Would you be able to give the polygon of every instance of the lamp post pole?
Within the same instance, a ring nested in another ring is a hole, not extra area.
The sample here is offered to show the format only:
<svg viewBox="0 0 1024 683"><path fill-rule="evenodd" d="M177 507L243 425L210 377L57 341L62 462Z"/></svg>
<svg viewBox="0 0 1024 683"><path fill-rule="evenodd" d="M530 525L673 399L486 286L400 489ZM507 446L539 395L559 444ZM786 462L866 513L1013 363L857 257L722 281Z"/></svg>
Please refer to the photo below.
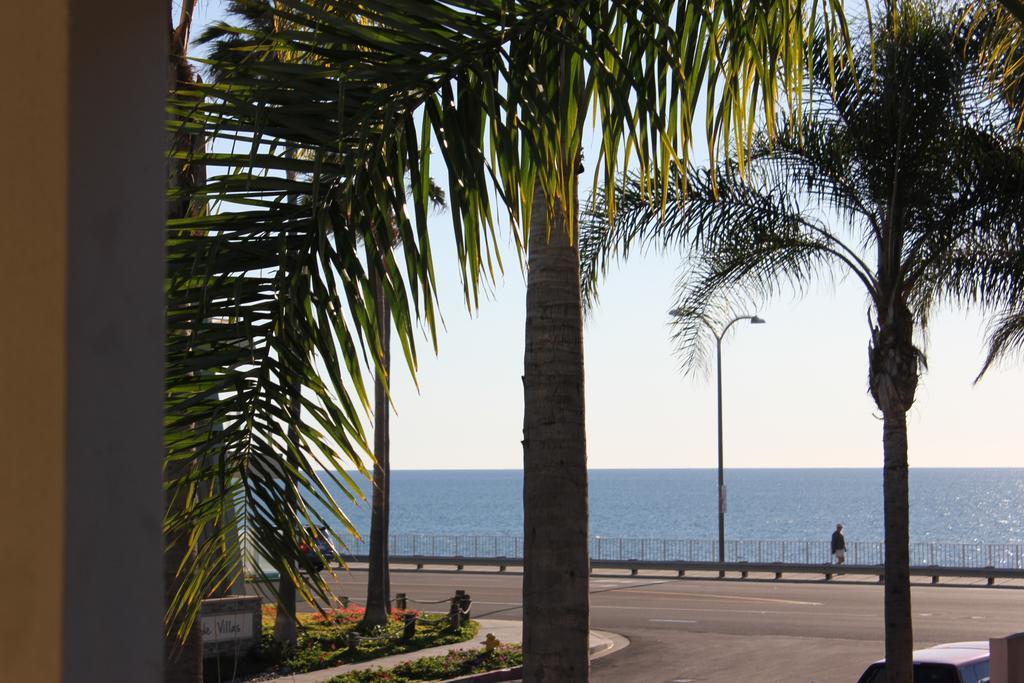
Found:
<svg viewBox="0 0 1024 683"><path fill-rule="evenodd" d="M725 517L726 495L724 481L723 428L722 374L722 336L716 335L717 387L717 433L718 501L718 537L719 541L718 552L720 564L725 562ZM720 570L720 577L724 577L724 570Z"/></svg>
<svg viewBox="0 0 1024 683"><path fill-rule="evenodd" d="M716 341L717 399L717 431L718 457L717 461L718 475L718 559L719 563L725 563L725 529L726 491L724 481L723 417L722 386L722 340L731 326L741 320L749 320L753 324L763 324L767 321L755 315L742 315L734 318L727 323L719 334L705 317L698 318L710 330ZM677 317L686 317L686 313L678 308L670 312ZM719 574L720 578L724 576L724 570L720 570Z"/></svg>

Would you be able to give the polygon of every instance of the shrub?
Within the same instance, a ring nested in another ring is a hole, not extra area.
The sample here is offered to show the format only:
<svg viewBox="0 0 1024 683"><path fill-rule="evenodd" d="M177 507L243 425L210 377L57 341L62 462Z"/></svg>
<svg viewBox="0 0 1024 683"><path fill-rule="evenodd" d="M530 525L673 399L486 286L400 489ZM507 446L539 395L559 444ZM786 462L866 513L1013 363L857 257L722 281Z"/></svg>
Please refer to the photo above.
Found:
<svg viewBox="0 0 1024 683"><path fill-rule="evenodd" d="M522 654L521 645L501 645L490 652L483 649L475 650L451 650L447 655L421 658L417 660L404 663L390 669L379 668L347 673L330 679L329 683L376 683L382 681L393 683L402 683L445 679L522 665Z"/></svg>

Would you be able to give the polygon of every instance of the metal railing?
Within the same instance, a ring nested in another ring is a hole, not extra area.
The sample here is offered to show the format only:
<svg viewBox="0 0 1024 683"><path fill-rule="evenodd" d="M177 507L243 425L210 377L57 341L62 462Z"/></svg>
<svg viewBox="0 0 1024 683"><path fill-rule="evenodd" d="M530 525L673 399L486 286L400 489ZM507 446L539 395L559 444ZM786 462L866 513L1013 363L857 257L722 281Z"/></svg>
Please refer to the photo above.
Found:
<svg viewBox="0 0 1024 683"><path fill-rule="evenodd" d="M389 551L392 556L419 556L445 558L498 558L521 559L523 555L523 538L511 536L455 535L422 535L403 534L389 536ZM590 539L590 555L592 560L657 562L661 561L716 562L718 558L718 542L714 540L695 540L612 538L598 536ZM1001 544L931 542L910 544L911 567L923 567L1024 569L1024 543ZM725 542L725 562L775 563L801 565L822 564L831 562L830 541L768 540L737 540ZM884 563L884 543L880 541L855 541L847 543L847 563L854 565L877 565ZM346 554L365 555L368 549L365 542L349 542Z"/></svg>

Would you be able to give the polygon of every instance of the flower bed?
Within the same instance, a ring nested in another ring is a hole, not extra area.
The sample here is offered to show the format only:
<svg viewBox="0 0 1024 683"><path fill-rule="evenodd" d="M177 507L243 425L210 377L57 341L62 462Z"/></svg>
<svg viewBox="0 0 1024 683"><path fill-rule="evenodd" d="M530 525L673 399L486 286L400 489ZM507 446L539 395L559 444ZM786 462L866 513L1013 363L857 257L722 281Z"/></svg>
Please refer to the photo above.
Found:
<svg viewBox="0 0 1024 683"><path fill-rule="evenodd" d="M443 680L478 673L514 667L522 664L522 653L521 646L517 644L500 646L489 652L485 649L475 650L452 650L446 656L426 657L388 669L377 668L344 674L330 679L329 683L376 683L380 682L399 683Z"/></svg>
<svg viewBox="0 0 1024 683"><path fill-rule="evenodd" d="M204 670L206 680L216 681L224 671L248 675L263 673L278 675L311 671L437 646L464 642L476 636L479 628L477 623L471 621L458 630L452 630L443 616L426 617L413 610L393 610L388 624L364 635L354 650L348 647L349 634L355 631L365 612L363 607L357 606L328 610L324 613L300 614L296 647L283 652L273 640L275 610L272 605L263 605L263 639L256 651L246 658L236 661L228 657L207 661ZM417 624L415 635L408 641L401 640L405 614L413 614L422 619Z"/></svg>

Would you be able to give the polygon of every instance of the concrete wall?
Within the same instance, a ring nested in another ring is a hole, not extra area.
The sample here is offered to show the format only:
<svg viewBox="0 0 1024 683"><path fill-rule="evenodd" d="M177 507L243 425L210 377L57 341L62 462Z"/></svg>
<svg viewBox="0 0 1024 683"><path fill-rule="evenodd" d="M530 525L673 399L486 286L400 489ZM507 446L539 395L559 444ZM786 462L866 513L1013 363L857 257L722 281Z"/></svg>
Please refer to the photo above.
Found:
<svg viewBox="0 0 1024 683"><path fill-rule="evenodd" d="M154 0L35 0L8 4L0 30L0 125L7 154L0 170L4 204L2 225L3 266L0 270L0 494L0 582L5 606L0 612L0 681L158 681L162 663L161 484L163 361L163 132L168 4Z"/></svg>

